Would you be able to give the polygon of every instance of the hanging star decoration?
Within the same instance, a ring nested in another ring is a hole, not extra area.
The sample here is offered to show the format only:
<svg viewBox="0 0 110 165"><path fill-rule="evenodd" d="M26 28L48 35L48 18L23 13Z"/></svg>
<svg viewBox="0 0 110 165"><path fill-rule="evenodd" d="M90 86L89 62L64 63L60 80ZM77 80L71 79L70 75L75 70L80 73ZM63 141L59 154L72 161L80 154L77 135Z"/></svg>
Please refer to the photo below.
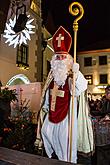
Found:
<svg viewBox="0 0 110 165"><path fill-rule="evenodd" d="M15 33L15 31L13 29L16 22L16 15L12 21L11 17L9 20L9 23L6 23L6 30L5 28L3 37L7 39L5 42L5 43L9 43L9 46L14 45L14 49L17 45L21 45L22 43L27 44L27 40L31 40L30 35L31 34L32 34L36 33L32 30L36 27L30 23L32 23L34 19L29 19L26 23L25 29L24 29L21 31L17 33ZM30 16L31 15L26 16L29 18Z"/></svg>

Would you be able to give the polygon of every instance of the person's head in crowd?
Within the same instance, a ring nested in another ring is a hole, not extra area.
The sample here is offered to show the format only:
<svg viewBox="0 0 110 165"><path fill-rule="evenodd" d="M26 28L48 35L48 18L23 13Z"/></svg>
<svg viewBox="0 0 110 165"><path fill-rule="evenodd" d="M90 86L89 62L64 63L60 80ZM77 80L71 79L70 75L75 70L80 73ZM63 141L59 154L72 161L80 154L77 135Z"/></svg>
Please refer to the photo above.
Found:
<svg viewBox="0 0 110 165"><path fill-rule="evenodd" d="M105 89L105 93L106 99L110 100L110 85L108 85Z"/></svg>

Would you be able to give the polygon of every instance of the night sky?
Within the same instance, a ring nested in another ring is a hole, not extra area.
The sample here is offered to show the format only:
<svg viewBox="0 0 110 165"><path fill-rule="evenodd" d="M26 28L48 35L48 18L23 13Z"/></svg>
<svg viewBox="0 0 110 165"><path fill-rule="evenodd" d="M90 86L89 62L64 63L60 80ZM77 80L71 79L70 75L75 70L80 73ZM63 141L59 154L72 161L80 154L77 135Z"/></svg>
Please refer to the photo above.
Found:
<svg viewBox="0 0 110 165"><path fill-rule="evenodd" d="M82 5L84 9L84 15L81 20L78 21L79 28L78 31L77 45L77 49L78 51L87 50L99 49L108 48L110 44L110 0L79 0L76 2L80 2ZM48 31L53 35L60 25L61 25L67 30L69 31L73 38L74 35L73 30L73 24L74 18L69 12L69 5L75 1L69 0L44 0L42 3L42 13L43 23L46 27ZM71 50L72 52L73 50L73 44Z"/></svg>

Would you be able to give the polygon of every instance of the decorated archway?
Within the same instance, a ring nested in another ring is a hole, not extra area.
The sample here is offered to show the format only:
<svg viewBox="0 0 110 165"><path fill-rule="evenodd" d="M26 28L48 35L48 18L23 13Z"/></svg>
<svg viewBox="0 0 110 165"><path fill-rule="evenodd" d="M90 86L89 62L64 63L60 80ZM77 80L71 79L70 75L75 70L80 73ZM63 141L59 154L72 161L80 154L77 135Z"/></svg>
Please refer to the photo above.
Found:
<svg viewBox="0 0 110 165"><path fill-rule="evenodd" d="M19 74L14 76L7 82L7 84L5 85L11 86L11 85L24 84L29 84L30 82L30 80L23 74Z"/></svg>

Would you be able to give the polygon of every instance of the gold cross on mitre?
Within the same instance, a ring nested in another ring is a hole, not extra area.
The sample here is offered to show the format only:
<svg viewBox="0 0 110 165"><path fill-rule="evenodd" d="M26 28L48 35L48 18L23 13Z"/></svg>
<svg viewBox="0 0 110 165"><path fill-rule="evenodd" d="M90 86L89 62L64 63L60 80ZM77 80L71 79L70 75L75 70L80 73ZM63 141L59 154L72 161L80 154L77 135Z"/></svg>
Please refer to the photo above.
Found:
<svg viewBox="0 0 110 165"><path fill-rule="evenodd" d="M56 46L61 47L61 41L64 40L64 36L61 35L63 34L59 34L58 38L57 36L56 39L57 41L58 39L58 45Z"/></svg>
<svg viewBox="0 0 110 165"><path fill-rule="evenodd" d="M58 90L58 86L54 81L54 87L55 88L51 89L50 94L52 95L51 108L52 111L55 111L56 100L57 96L62 97L64 97L64 93L66 93L62 90Z"/></svg>

